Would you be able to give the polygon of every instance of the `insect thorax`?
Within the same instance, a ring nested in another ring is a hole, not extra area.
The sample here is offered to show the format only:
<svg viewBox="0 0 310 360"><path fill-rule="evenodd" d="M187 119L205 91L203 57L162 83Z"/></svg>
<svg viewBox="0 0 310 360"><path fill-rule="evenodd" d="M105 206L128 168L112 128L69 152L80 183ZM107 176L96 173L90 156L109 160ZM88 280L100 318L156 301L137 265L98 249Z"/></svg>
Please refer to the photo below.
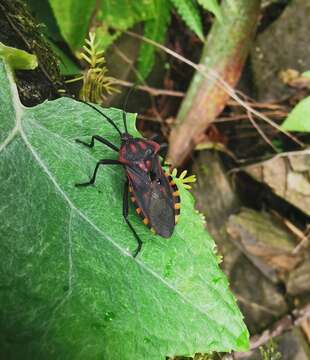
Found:
<svg viewBox="0 0 310 360"><path fill-rule="evenodd" d="M146 140L139 138L128 138L122 144L120 150L119 160L125 163L140 162L144 162L150 160L156 156L159 150L160 146L155 142L151 140Z"/></svg>

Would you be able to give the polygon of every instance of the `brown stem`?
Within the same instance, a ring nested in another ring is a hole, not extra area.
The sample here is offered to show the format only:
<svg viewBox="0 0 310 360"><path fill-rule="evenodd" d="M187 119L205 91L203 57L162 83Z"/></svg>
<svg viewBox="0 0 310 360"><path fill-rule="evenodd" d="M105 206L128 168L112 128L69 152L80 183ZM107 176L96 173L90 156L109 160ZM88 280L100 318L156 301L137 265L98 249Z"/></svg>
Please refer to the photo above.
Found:
<svg viewBox="0 0 310 360"><path fill-rule="evenodd" d="M222 23L215 21L204 46L203 53L201 58L200 65L213 70L227 83L231 86L235 86L239 78L250 47L255 30L259 13L261 0L236 0L233 2L225 0L222 5L224 21ZM196 140L216 118L218 114L222 111L230 96L216 82L206 78L200 72L196 72L189 89L184 99L176 120L177 126L173 129L170 139L170 148L168 156L174 165L180 165L189 154L194 147Z"/></svg>

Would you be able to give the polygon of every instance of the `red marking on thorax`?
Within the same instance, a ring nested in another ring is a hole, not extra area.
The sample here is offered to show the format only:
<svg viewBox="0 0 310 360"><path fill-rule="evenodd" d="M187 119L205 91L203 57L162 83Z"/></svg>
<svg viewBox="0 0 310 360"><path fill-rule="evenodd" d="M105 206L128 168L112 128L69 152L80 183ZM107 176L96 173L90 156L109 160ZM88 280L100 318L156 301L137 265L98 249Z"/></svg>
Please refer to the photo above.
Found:
<svg viewBox="0 0 310 360"><path fill-rule="evenodd" d="M121 147L119 154L119 161L123 163L125 163L125 148L123 147Z"/></svg>
<svg viewBox="0 0 310 360"><path fill-rule="evenodd" d="M153 149L155 154L159 151L160 147L160 145L152 140L147 140L147 143L150 147L151 145Z"/></svg>
<svg viewBox="0 0 310 360"><path fill-rule="evenodd" d="M130 148L133 153L136 153L137 151L137 150L136 146L132 143L128 145L130 146Z"/></svg>
<svg viewBox="0 0 310 360"><path fill-rule="evenodd" d="M146 145L143 141L139 141L138 143L142 150L145 150L146 149Z"/></svg>

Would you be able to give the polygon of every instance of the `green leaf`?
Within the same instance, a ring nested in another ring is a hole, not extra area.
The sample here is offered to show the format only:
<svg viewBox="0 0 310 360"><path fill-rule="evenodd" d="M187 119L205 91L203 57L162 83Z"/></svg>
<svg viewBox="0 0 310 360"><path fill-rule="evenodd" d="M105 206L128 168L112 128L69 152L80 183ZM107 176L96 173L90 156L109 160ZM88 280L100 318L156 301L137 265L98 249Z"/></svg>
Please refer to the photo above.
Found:
<svg viewBox="0 0 310 360"><path fill-rule="evenodd" d="M218 2L218 0L197 0L198 2L204 9L213 13L219 21L223 21L223 17L221 7Z"/></svg>
<svg viewBox="0 0 310 360"><path fill-rule="evenodd" d="M57 22L61 33L64 39L66 40L72 51L79 49L83 44L88 31L89 23L92 13L95 10L96 0L79 1L73 0L49 0L50 5L52 9Z"/></svg>
<svg viewBox="0 0 310 360"><path fill-rule="evenodd" d="M32 14L35 18L37 22L40 26L40 30L45 36L47 38L57 43L60 42L64 42L62 36L52 9L50 5L49 0L25 0Z"/></svg>
<svg viewBox="0 0 310 360"><path fill-rule="evenodd" d="M102 21L108 26L114 29L119 30L125 30L137 23L146 20L148 20L157 16L155 2L157 0L137 0L133 1L123 0L103 0L101 3L101 7L99 12L97 14L97 19Z"/></svg>
<svg viewBox="0 0 310 360"><path fill-rule="evenodd" d="M105 49L119 37L121 33L138 23L141 22L156 18L158 15L156 12L156 7L155 2L158 0L137 0L133 1L123 0L101 0L101 6L96 16L97 22L101 24L97 29L96 33L98 37L99 44ZM109 29L113 29L113 34L110 33Z"/></svg>
<svg viewBox="0 0 310 360"><path fill-rule="evenodd" d="M96 5L96 0L85 1L63 0L49 0L52 9L56 19L62 35L74 52L82 46L87 35L87 30L89 29L91 16L95 16L97 30L100 47L105 48L113 42L118 37L121 32L126 30L139 22L148 20L157 16L155 9L154 0L137 0L133 1L123 0L102 0L97 8ZM117 32L110 35L109 29Z"/></svg>
<svg viewBox="0 0 310 360"><path fill-rule="evenodd" d="M7 46L0 42L0 57L4 58L11 68L15 70L31 70L35 69L38 65L37 59L36 55L33 55L23 50Z"/></svg>
<svg viewBox="0 0 310 360"><path fill-rule="evenodd" d="M54 53L55 53L59 60L59 65L60 73L65 76L70 76L74 75L81 74L82 70L61 50L55 43L49 40L47 40Z"/></svg>
<svg viewBox="0 0 310 360"><path fill-rule="evenodd" d="M0 120L0 172L1 176L0 199L0 227L1 249L0 274L1 282L0 313L1 331L0 344L2 357L8 359L62 359L157 360L177 354L191 354L198 352L246 350L248 346L248 332L242 320L242 316L228 287L227 279L219 268L214 250L214 243L205 230L202 218L195 210L192 195L179 183L182 207L180 219L172 237L167 239L152 235L135 214L134 209L130 206L130 220L144 242L142 251L135 260L131 254L137 245L122 216L122 195L124 179L124 170L116 166L107 166L100 169L95 187L77 188L73 184L88 180L100 158L117 158L117 153L99 143L92 150L75 142L76 137L88 141L93 134L100 134L119 146L120 141L114 129L96 112L86 105L67 98L49 101L32 108L24 108L20 102L12 76L0 61ZM105 113L122 126L122 110L106 108ZM135 137L134 115L128 115L130 131Z"/></svg>
<svg viewBox="0 0 310 360"><path fill-rule="evenodd" d="M203 41L204 37L203 33L201 20L199 12L195 2L191 0L170 0L174 5L182 18L190 29L195 32L196 35Z"/></svg>
<svg viewBox="0 0 310 360"><path fill-rule="evenodd" d="M282 129L289 131L310 132L310 95L299 102L289 114L288 116L282 125Z"/></svg>
<svg viewBox="0 0 310 360"><path fill-rule="evenodd" d="M169 3L165 0L155 0L156 7L156 11L157 15L154 19L146 21L144 27L144 36L149 39L153 40L159 43L164 43L167 28L170 18L170 11L171 7ZM141 45L138 62L138 69L140 74L144 79L148 76L154 64L155 58L155 50L153 46L142 41Z"/></svg>
<svg viewBox="0 0 310 360"><path fill-rule="evenodd" d="M305 77L309 78L310 76L310 70L306 71L301 74L304 78Z"/></svg>

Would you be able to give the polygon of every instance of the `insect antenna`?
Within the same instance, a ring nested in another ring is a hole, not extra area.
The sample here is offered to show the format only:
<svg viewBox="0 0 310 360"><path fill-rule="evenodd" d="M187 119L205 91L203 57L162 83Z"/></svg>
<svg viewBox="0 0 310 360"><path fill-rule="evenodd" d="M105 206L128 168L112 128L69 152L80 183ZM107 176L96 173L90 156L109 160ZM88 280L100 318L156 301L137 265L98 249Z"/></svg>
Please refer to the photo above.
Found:
<svg viewBox="0 0 310 360"><path fill-rule="evenodd" d="M123 110L122 114L123 118L124 128L125 128L125 132L128 133L127 122L126 112Z"/></svg>
<svg viewBox="0 0 310 360"><path fill-rule="evenodd" d="M127 93L124 103L123 110L123 122L126 134L127 132L128 134L127 122L126 109L129 97L134 90L136 90L138 84L136 82Z"/></svg>
<svg viewBox="0 0 310 360"><path fill-rule="evenodd" d="M102 115L112 126L116 129L120 136L120 137L122 136L122 132L120 130L117 126L112 119L105 114L96 107L93 105L87 102L82 100L78 100L78 101L83 103L87 105ZM126 126L126 130L127 132L127 128Z"/></svg>

